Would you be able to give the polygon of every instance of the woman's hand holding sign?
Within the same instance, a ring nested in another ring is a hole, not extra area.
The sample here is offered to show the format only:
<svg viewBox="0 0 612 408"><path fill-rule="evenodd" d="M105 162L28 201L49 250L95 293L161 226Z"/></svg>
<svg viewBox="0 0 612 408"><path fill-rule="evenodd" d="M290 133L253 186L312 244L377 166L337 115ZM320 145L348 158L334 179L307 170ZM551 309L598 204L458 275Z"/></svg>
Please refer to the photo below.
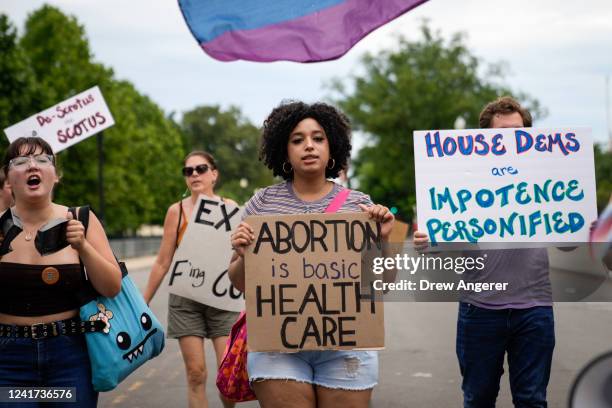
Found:
<svg viewBox="0 0 612 408"><path fill-rule="evenodd" d="M234 251L228 270L228 274L232 282L237 289L244 292L245 284L244 253L247 247L252 244L255 239L253 228L250 225L243 221L239 225L236 230L231 236L231 244Z"/></svg>
<svg viewBox="0 0 612 408"><path fill-rule="evenodd" d="M255 238L253 230L250 225L243 221L239 225L236 230L231 237L231 243L232 247L240 257L244 257L245 249L253 242Z"/></svg>
<svg viewBox="0 0 612 408"><path fill-rule="evenodd" d="M392 212L387 207L380 205L367 206L359 203L359 206L363 211L368 213L371 219L381 224L381 237L383 241L388 242L394 224L395 218ZM383 282L395 282L397 271L394 269L389 269L384 272L383 277ZM383 257L391 257L395 256L395 253L390 245L385 244L382 253Z"/></svg>
<svg viewBox="0 0 612 408"><path fill-rule="evenodd" d="M368 213L371 219L377 222L381 222L381 235L383 240L387 241L389 237L395 220L394 216L387 207L378 204L378 205L367 206L359 203L359 206L363 211Z"/></svg>

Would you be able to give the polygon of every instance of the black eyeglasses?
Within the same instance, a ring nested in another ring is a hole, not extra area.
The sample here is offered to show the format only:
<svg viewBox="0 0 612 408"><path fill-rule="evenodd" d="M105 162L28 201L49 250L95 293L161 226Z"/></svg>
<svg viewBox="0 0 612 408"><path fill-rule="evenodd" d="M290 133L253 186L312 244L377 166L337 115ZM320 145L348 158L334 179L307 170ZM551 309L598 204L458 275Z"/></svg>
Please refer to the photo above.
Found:
<svg viewBox="0 0 612 408"><path fill-rule="evenodd" d="M186 177L190 177L194 172L194 171L199 175L206 173L209 169L209 166L206 164L202 164L194 167L183 167L182 170L182 174Z"/></svg>

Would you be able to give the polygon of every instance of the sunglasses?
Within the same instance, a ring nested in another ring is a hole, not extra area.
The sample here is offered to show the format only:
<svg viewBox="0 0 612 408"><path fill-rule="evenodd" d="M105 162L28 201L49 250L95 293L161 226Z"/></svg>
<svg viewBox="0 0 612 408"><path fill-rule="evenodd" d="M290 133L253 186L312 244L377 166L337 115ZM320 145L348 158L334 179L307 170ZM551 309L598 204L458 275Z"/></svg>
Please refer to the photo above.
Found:
<svg viewBox="0 0 612 408"><path fill-rule="evenodd" d="M193 175L194 171L199 175L206 173L209 170L209 166L206 164L202 164L194 167L183 167L182 169L182 173L185 177L189 177Z"/></svg>

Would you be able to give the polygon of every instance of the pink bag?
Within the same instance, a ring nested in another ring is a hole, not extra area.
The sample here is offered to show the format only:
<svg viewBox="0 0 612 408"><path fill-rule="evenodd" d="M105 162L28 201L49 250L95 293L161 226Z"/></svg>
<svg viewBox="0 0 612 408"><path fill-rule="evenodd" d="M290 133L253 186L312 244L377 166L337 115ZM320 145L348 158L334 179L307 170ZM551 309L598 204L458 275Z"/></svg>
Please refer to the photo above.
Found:
<svg viewBox="0 0 612 408"><path fill-rule="evenodd" d="M227 399L234 402L243 402L258 399L250 386L247 368L247 336L246 311L242 311L233 326L227 342L223 358L218 370L216 382L217 387L222 395ZM324 213L335 213L341 208L350 193L350 189L344 189L337 194L326 209Z"/></svg>
<svg viewBox="0 0 612 408"><path fill-rule="evenodd" d="M233 326L229 337L227 343L223 358L219 368L216 383L220 392L226 399L236 402L241 402L255 400L256 396L250 386L247 370L247 348L246 341L247 339L246 312L242 311Z"/></svg>

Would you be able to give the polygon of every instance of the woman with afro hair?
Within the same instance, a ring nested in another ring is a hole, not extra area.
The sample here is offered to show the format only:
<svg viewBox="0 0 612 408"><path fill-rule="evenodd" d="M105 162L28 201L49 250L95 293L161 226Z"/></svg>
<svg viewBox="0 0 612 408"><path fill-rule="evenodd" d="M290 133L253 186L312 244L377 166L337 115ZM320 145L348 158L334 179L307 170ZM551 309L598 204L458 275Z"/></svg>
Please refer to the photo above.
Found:
<svg viewBox="0 0 612 408"><path fill-rule="evenodd" d="M284 178L283 182L259 190L246 204L244 216L255 215L322 213L338 193L345 188L329 180L337 177L340 171L346 168L351 149L349 119L335 107L322 103L308 104L301 102L287 102L274 109L264 122L260 158L275 175ZM346 351L327 350L323 351L303 351L295 353L249 352L247 365L251 384L263 408L288 407L296 408L329 407L368 407L372 390L378 379L378 356L376 351ZM384 206L374 205L368 196L352 189L338 212L366 211L372 219L381 223L383 241L388 239L394 220L392 213ZM231 243L235 251L229 270L230 279L236 288L243 291L245 286L244 261L245 250L255 239L253 230L244 220L232 235Z"/></svg>

